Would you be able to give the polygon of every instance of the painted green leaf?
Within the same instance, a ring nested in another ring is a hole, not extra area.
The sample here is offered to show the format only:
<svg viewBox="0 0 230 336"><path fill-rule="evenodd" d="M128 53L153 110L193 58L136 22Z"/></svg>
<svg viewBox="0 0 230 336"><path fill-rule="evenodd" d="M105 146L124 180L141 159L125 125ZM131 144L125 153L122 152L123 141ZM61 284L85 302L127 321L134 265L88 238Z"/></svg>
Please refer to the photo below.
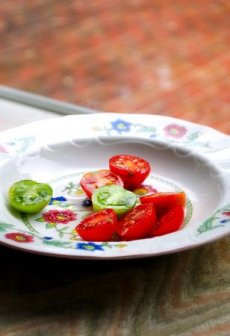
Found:
<svg viewBox="0 0 230 336"><path fill-rule="evenodd" d="M58 231L61 232L65 231L70 227L66 226L62 228Z"/></svg>
<svg viewBox="0 0 230 336"><path fill-rule="evenodd" d="M119 248L123 248L127 246L127 245L123 243L118 243L120 244L113 245Z"/></svg>
<svg viewBox="0 0 230 336"><path fill-rule="evenodd" d="M223 207L217 210L214 215L210 217L205 220L200 226L197 230L199 234L215 229L220 227L224 226L222 221L223 219L223 218L222 214L225 212L230 210L230 204L228 204Z"/></svg>
<svg viewBox="0 0 230 336"><path fill-rule="evenodd" d="M14 225L6 223L0 223L0 232L4 232L8 229L10 229L14 227Z"/></svg>
<svg viewBox="0 0 230 336"><path fill-rule="evenodd" d="M194 133L189 134L187 137L188 140L193 141L197 139L200 135L202 133L198 132L194 132Z"/></svg>
<svg viewBox="0 0 230 336"><path fill-rule="evenodd" d="M230 211L230 204L227 205L220 210L220 212L226 212Z"/></svg>
<svg viewBox="0 0 230 336"><path fill-rule="evenodd" d="M53 205L57 206L61 204L63 202L56 200L55 199L52 203L52 205Z"/></svg>
<svg viewBox="0 0 230 336"><path fill-rule="evenodd" d="M40 217L35 220L38 222L45 222L44 218L42 217Z"/></svg>
<svg viewBox="0 0 230 336"><path fill-rule="evenodd" d="M63 238L64 234L63 232L59 231L59 237L62 238Z"/></svg>
<svg viewBox="0 0 230 336"><path fill-rule="evenodd" d="M69 182L68 185L67 184L63 190L61 191L66 192L68 193L66 194L71 194L75 188L76 190L78 186L79 185L74 184L73 182Z"/></svg>
<svg viewBox="0 0 230 336"><path fill-rule="evenodd" d="M49 229L56 227L57 224L55 223L50 223L52 222L46 224L46 228Z"/></svg>
<svg viewBox="0 0 230 336"><path fill-rule="evenodd" d="M201 233L211 230L213 228L215 220L219 219L218 218L218 217L213 216L208 218L207 218L198 229L198 232Z"/></svg>
<svg viewBox="0 0 230 336"><path fill-rule="evenodd" d="M151 126L147 126L140 124L136 124L134 125L137 129L137 132L143 132L156 133L156 128Z"/></svg>
<svg viewBox="0 0 230 336"><path fill-rule="evenodd" d="M52 246L58 247L67 248L71 247L71 242L64 242L57 240L43 240L43 243L47 245Z"/></svg>

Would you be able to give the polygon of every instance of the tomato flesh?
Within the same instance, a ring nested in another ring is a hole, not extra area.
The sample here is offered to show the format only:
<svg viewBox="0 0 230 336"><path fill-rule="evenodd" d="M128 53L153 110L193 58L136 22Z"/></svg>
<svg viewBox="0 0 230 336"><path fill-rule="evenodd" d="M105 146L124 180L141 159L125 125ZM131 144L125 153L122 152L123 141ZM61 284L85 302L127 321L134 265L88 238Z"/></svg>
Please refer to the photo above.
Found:
<svg viewBox="0 0 230 336"><path fill-rule="evenodd" d="M151 203L153 204L156 210L158 216L161 215L167 211L172 207L178 205L184 207L186 202L186 196L184 192L158 192L156 193L155 193L140 197L140 200L142 204Z"/></svg>
<svg viewBox="0 0 230 336"><path fill-rule="evenodd" d="M182 227L184 221L185 215L184 209L182 205L177 205L172 207L165 213L160 217L155 228L152 231L152 236L160 236L174 232L178 230Z"/></svg>
<svg viewBox="0 0 230 336"><path fill-rule="evenodd" d="M13 184L8 191L9 203L11 207L18 211L26 213L34 213L38 212L48 205L51 199L53 192L51 187L47 184L43 183L39 183L35 181L31 180L22 180Z"/></svg>
<svg viewBox="0 0 230 336"><path fill-rule="evenodd" d="M124 183L124 187L127 189L132 190L139 187L144 180L146 179L150 172L150 167L149 163L145 160L139 157L131 155L116 155L112 157L111 157L109 161L109 164L110 170L121 177Z"/></svg>
<svg viewBox="0 0 230 336"><path fill-rule="evenodd" d="M156 224L156 215L154 207L151 203L149 204L142 204L137 206L122 217L118 223L117 233L122 239L126 240L130 240L141 239L147 237L153 229Z"/></svg>
<svg viewBox="0 0 230 336"><path fill-rule="evenodd" d="M97 188L93 193L92 198L93 208L96 212L97 211L104 209L109 208L113 209L116 213L118 215L122 215L131 209L136 205L137 200L137 196L133 193L132 192L127 190L120 186L116 185L109 185L99 188Z"/></svg>
<svg viewBox="0 0 230 336"><path fill-rule="evenodd" d="M92 214L87 217L80 222L76 228L76 230L79 235L83 240L90 241L108 241L111 237L115 231L117 226L117 217L115 211L112 209L105 209L98 212Z"/></svg>
<svg viewBox="0 0 230 336"><path fill-rule="evenodd" d="M141 196L154 193L157 193L157 191L153 186L145 184L141 184L139 187L133 190L132 191L137 195Z"/></svg>
<svg viewBox="0 0 230 336"><path fill-rule="evenodd" d="M123 181L120 176L119 176L111 171L106 169L102 169L94 172L89 172L83 175L82 180L81 178L80 184L82 188L88 197L91 198L92 194L96 188L99 188L106 185L110 185L113 184L123 186Z"/></svg>

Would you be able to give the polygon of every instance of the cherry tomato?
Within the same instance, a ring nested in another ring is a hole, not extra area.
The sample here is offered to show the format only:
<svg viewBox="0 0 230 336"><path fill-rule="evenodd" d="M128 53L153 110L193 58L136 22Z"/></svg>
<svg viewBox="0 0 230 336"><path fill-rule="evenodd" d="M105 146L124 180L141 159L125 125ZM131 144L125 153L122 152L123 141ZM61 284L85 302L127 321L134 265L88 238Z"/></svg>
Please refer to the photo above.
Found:
<svg viewBox="0 0 230 336"><path fill-rule="evenodd" d="M141 158L135 156L129 155L116 155L112 157L111 157L109 161L109 166L111 171L115 173L121 177L124 183L124 187L131 190L139 187L149 174L150 172L150 167L149 163L145 160Z"/></svg>
<svg viewBox="0 0 230 336"><path fill-rule="evenodd" d="M122 215L131 209L136 205L137 200L137 196L133 193L132 192L127 190L120 186L116 185L109 185L99 188L95 189L92 196L93 210L98 211L106 208L110 208L115 211L117 215Z"/></svg>
<svg viewBox="0 0 230 336"><path fill-rule="evenodd" d="M173 206L177 205L181 205L183 207L185 206L186 200L186 196L184 192L157 192L159 193L155 193L140 197L140 200L142 204L151 203L153 203L154 206L158 215L160 215L164 213L168 210Z"/></svg>
<svg viewBox="0 0 230 336"><path fill-rule="evenodd" d="M172 207L165 213L160 217L157 223L157 225L152 231L152 236L161 236L170 233L174 232L180 229L184 221L185 215L183 206L179 205L177 205Z"/></svg>
<svg viewBox="0 0 230 336"><path fill-rule="evenodd" d="M80 222L76 228L76 230L79 235L83 240L90 241L108 241L111 237L114 232L115 232L117 225L117 219L116 214L113 209L106 209L99 211L92 214L85 218Z"/></svg>
<svg viewBox="0 0 230 336"><path fill-rule="evenodd" d="M137 206L122 217L118 223L117 233L122 239L126 240L130 240L141 239L147 237L153 229L156 224L156 215L154 207L151 203L149 204L142 204Z"/></svg>
<svg viewBox="0 0 230 336"><path fill-rule="evenodd" d="M34 213L38 212L46 206L47 206L51 199L53 192L51 187L47 184L41 183L31 180L22 180L13 184L10 188L8 193L9 199L9 204L15 209L21 212L28 213Z"/></svg>
<svg viewBox="0 0 230 336"><path fill-rule="evenodd" d="M114 184L118 185L123 186L123 182L121 178L110 170L103 169L93 172L91 172L84 174L80 182L82 188L89 198L91 198L92 194L96 188L102 187L102 186Z"/></svg>
<svg viewBox="0 0 230 336"><path fill-rule="evenodd" d="M153 186L144 184L141 184L139 187L133 190L132 191L137 195L141 196L153 193L157 193L157 191Z"/></svg>

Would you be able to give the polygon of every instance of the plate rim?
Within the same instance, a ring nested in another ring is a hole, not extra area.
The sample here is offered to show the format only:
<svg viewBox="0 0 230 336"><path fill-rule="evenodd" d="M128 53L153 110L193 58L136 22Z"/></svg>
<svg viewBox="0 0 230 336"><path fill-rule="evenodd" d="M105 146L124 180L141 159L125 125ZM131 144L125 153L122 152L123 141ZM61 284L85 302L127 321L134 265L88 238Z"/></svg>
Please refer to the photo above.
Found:
<svg viewBox="0 0 230 336"><path fill-rule="evenodd" d="M0 149L4 144L4 139L10 139L12 135L25 132L31 133L32 130L46 124L49 130L49 124L58 123L64 119L67 124L72 120L76 119L88 119L92 121L96 119L104 120L107 119L111 121L114 117L120 120L129 121L138 119L138 117L150 119L156 121L170 122L171 124L185 126L189 129L198 128L203 131L206 137L215 134L221 141L230 143L230 136L215 129L208 126L173 117L150 114L137 114L115 113L98 113L91 115L77 115L59 116L56 118L50 118L43 120L33 122L6 130L0 133ZM178 248L174 248L169 251L161 252L155 252L131 254L111 255L90 254L92 255L75 253L73 254L75 255L62 253L31 249L26 245L24 246L16 245L12 242L7 242L3 241L0 235L0 244L18 249L27 252L51 256L67 258L88 259L98 259L102 260L107 259L119 259L138 258L173 253L184 250L197 247L224 237L230 233L230 227L225 231L220 230L217 235L206 235L206 239L200 239L194 240L190 238L193 242L188 246L182 246ZM214 159L213 161L209 155L210 151L208 148L198 155L200 156L213 164L222 170L222 168L218 165ZM184 144L178 140L170 138L170 136L164 139L166 144L170 144L174 147L178 146L184 148ZM4 154L2 158L0 155L0 167L8 161L11 160L9 156L4 157ZM189 228L185 228L179 232L184 232L190 236L191 233ZM22 152L25 154L30 151L32 147L28 146L25 150L19 153L19 156ZM230 177L230 169L228 169L223 173ZM125 137L126 135L118 132L117 136ZM187 144L187 148L193 150L193 147ZM229 183L226 190L230 188L230 180ZM94 135L89 138L94 139L96 135ZM151 242L154 239L156 242L156 238L151 238ZM11 158L17 155L15 152ZM214 148L218 154L219 150ZM230 163L230 154L228 159ZM228 195L229 197L230 193L227 190ZM35 136L36 139L37 134Z"/></svg>

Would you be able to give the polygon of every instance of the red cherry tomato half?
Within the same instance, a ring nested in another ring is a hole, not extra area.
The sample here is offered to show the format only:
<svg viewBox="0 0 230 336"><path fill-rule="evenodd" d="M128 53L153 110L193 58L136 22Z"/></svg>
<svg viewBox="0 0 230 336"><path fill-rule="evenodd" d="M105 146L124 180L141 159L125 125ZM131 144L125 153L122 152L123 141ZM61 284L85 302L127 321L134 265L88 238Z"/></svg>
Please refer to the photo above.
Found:
<svg viewBox="0 0 230 336"><path fill-rule="evenodd" d="M117 175L111 171L109 170L103 169L93 172L91 172L84 174L80 182L80 184L82 188L88 197L91 198L92 194L96 188L102 187L108 185L119 185L123 187L124 183L120 176Z"/></svg>
<svg viewBox="0 0 230 336"><path fill-rule="evenodd" d="M150 167L149 163L145 160L141 158L135 156L129 155L116 155L112 157L111 157L109 161L109 164L110 170L119 175L123 180L124 184L124 188L132 190L140 186L142 182L146 179L150 172Z"/></svg>
<svg viewBox="0 0 230 336"><path fill-rule="evenodd" d="M82 239L88 241L108 241L111 237L115 231L117 226L117 217L115 211L112 209L106 209L99 211L92 214L83 219L77 226L76 229L77 232Z"/></svg>
<svg viewBox="0 0 230 336"><path fill-rule="evenodd" d="M155 228L152 231L152 236L161 236L170 233L174 232L180 229L184 221L185 215L183 206L180 205L176 205L171 208L165 213L160 217Z"/></svg>
<svg viewBox="0 0 230 336"><path fill-rule="evenodd" d="M156 210L158 216L161 215L167 211L173 206L179 205L183 207L185 206L186 200L186 196L184 192L162 192L158 193L155 193L140 197L140 200L142 204L151 203L153 204Z"/></svg>
<svg viewBox="0 0 230 336"><path fill-rule="evenodd" d="M129 240L140 239L144 238L149 235L153 228L156 224L156 216L154 206L151 204L141 204L136 207L124 215L118 223L117 234L124 240Z"/></svg>

